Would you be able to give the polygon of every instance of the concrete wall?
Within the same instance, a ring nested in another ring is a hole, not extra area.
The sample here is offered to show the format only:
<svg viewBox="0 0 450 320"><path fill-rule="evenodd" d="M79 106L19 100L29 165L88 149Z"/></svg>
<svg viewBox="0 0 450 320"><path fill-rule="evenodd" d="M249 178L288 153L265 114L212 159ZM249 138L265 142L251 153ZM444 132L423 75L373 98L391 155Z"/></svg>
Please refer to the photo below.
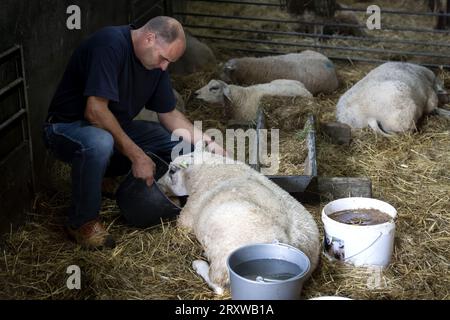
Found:
<svg viewBox="0 0 450 320"><path fill-rule="evenodd" d="M109 25L119 25L129 23L133 0L117 0L111 1L93 0L0 0L0 53L16 44L23 45L28 89L32 143L34 155L34 164L38 191L46 181L47 172L46 165L47 154L41 139L41 127L47 113L48 106L68 60L73 51L83 38L102 27ZM18 205L17 212L8 205L8 219L3 219L6 215L4 206L0 202L0 234L2 229L9 229L8 221L21 221L23 216L22 207ZM69 16L66 12L69 5L78 5L81 10L81 30L67 30L66 21ZM150 7L157 1L147 0L145 2ZM17 193L18 202L23 195Z"/></svg>

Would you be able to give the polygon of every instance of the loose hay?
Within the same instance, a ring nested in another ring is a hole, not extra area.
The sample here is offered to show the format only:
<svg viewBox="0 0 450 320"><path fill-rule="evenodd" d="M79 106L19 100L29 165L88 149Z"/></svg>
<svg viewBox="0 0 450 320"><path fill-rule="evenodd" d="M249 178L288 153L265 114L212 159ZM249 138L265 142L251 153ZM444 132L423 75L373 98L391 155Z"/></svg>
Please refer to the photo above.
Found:
<svg viewBox="0 0 450 320"><path fill-rule="evenodd" d="M450 287L448 272L450 257L448 246L450 239L450 121L434 116L428 116L417 133L400 135L392 139L378 137L368 130L356 132L350 147L333 145L319 132L317 142L319 174L326 176L368 176L373 182L373 196L391 203L398 211L395 245L392 263L386 270L359 268L329 261L323 257L320 266L304 287L303 297L308 298L326 295L339 295L357 299L448 299ZM191 268L192 261L201 257L202 251L195 238L176 228L173 222L145 230L138 230L124 226L114 201L104 200L102 214L110 230L118 240L118 247L110 251L83 251L66 239L62 227L65 213L70 202L66 192L52 195L41 195L27 225L4 239L0 268L1 298L10 299L217 299ZM315 98L310 111L316 115L318 121L334 120L334 106L341 94L374 66L363 65L351 67L338 63L339 76L344 81L338 92L330 96ZM295 146L282 151L283 162L281 171L287 173L300 171L297 166L302 164L295 158L296 142L293 138L299 129L289 124L291 139L282 140L282 146L286 143ZM82 290L67 290L67 266L80 265L82 272ZM188 114L191 118L204 119L219 111L205 105L188 103ZM320 212L325 203L308 207L322 231ZM213 127L220 122L220 115L213 121L205 122ZM270 118L268 124L276 123L276 119ZM230 298L228 291L223 299ZM300 104L309 104L302 100Z"/></svg>
<svg viewBox="0 0 450 320"><path fill-rule="evenodd" d="M329 261L322 256L320 265L309 281L305 283L302 298L309 298L327 295L338 295L358 299L450 299L450 279L448 275L450 256L450 121L431 115L426 118L417 132L389 139L377 136L368 130L356 131L350 146L333 145L318 129L317 144L318 173L323 176L366 176L372 180L373 197L389 202L398 210L394 251L391 265L385 270L361 268ZM194 237L176 228L175 223L165 223L150 229L136 229L125 226L114 201L104 199L101 214L110 231L117 238L118 246L114 250L96 251L85 251L67 240L63 230L64 217L70 203L69 193L60 192L55 194L38 194L33 212L29 214L29 222L16 232L6 235L0 245L0 299L230 299L229 291L222 297L216 297L191 268L192 261L201 257L202 251ZM338 62L337 67L341 85L336 93L311 100L295 98L285 109L289 116L277 111L278 105L266 106L267 126L281 128L281 174L302 174L304 155L299 150L303 146L301 130L305 111L313 113L318 122L334 121L334 108L340 96L375 66L364 64L350 65ZM210 73L198 73L184 78L174 77L174 85L186 101L188 117L192 120L203 120L203 129L213 128L225 129L222 110L214 108L193 99L193 92L218 75L215 71ZM71 264L80 266L82 273L81 290L67 290L67 269ZM325 202L317 206L307 206L324 234L320 214ZM450 89L450 72L443 72L446 87Z"/></svg>

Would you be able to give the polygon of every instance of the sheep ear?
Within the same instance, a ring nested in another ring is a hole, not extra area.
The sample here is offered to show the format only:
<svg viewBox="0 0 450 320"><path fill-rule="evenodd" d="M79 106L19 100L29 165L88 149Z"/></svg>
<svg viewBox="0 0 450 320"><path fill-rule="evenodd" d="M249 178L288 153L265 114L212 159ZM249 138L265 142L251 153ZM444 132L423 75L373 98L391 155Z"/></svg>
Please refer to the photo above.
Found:
<svg viewBox="0 0 450 320"><path fill-rule="evenodd" d="M235 64L234 60L229 60L229 61L225 63L224 68L224 70L231 71L235 70Z"/></svg>
<svg viewBox="0 0 450 320"><path fill-rule="evenodd" d="M231 91L229 87L227 86L225 86L223 90L223 93L226 98L230 101L231 101Z"/></svg>

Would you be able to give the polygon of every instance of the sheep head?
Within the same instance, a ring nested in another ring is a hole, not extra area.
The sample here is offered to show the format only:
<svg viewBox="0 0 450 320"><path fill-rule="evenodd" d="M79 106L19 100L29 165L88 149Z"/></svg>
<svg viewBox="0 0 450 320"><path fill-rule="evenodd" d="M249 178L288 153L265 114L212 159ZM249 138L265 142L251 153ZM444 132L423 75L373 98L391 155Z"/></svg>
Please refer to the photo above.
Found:
<svg viewBox="0 0 450 320"><path fill-rule="evenodd" d="M204 141L200 141L195 144L194 152L176 157L170 164L169 168L165 175L160 178L157 183L161 190L168 196L187 196L190 192L188 182L191 171L194 164L201 164L203 160L212 154L206 151L206 145Z"/></svg>
<svg viewBox="0 0 450 320"><path fill-rule="evenodd" d="M215 80L213 79L205 86L195 92L196 98L200 99L208 103L219 105L225 105L225 97L229 97L229 90L228 85L224 82L220 80Z"/></svg>
<svg viewBox="0 0 450 320"><path fill-rule="evenodd" d="M193 154L178 156L174 161L170 163L169 168L165 175L158 180L158 185L163 192L170 196L185 196L189 195L187 184L186 186L187 174L189 173L190 167L193 163Z"/></svg>
<svg viewBox="0 0 450 320"><path fill-rule="evenodd" d="M237 67L237 63L236 59L232 59L230 60L224 64L222 73L220 76L222 80L228 82L232 82L233 77L232 76L234 69L235 71Z"/></svg>

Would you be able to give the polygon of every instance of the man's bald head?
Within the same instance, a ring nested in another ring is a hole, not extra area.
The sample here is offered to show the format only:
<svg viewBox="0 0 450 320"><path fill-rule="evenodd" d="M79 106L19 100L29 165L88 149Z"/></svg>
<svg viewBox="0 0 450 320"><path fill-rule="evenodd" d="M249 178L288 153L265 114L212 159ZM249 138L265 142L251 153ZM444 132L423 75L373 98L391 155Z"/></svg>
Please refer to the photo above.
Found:
<svg viewBox="0 0 450 320"><path fill-rule="evenodd" d="M176 40L180 40L184 41L185 37L183 29L180 23L175 19L170 17L164 16L160 16L153 18L146 23L144 27L147 31L155 33L162 40L168 44L172 43Z"/></svg>
<svg viewBox="0 0 450 320"><path fill-rule="evenodd" d="M137 30L132 31L132 38L135 54L147 69L160 68L165 71L170 63L174 62L182 56L186 47L186 41L184 32L182 26L176 19L165 16L158 16L148 21L144 26Z"/></svg>

